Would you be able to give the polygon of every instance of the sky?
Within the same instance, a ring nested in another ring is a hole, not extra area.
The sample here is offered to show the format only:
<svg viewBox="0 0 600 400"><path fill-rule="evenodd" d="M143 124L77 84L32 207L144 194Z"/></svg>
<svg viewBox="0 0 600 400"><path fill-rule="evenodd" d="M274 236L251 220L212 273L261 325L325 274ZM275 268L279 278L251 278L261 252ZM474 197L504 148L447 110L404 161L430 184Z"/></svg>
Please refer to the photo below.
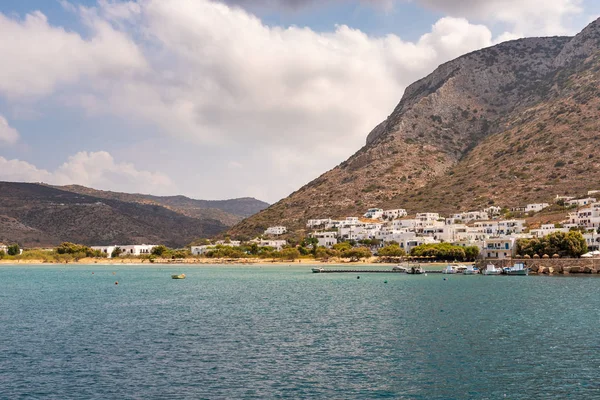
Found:
<svg viewBox="0 0 600 400"><path fill-rule="evenodd" d="M202 199L221 199L250 196L274 203L343 161L364 145L367 134L391 113L408 85L432 72L440 64L471 51L521 37L575 34L600 15L600 2L594 0L140 0L2 0L0 8L0 180L84 185L99 189L167 195L180 194Z"/></svg>

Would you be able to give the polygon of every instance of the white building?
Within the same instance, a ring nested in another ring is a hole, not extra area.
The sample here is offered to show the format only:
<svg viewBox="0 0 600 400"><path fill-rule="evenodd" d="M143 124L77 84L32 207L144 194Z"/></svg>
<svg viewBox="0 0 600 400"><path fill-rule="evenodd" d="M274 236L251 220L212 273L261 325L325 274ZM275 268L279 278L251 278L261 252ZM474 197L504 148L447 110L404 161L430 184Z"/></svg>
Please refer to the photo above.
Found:
<svg viewBox="0 0 600 400"><path fill-rule="evenodd" d="M566 202L574 199L576 197L570 196L566 196L556 195L554 202L557 203L560 201ZM589 196L589 193L588 194Z"/></svg>
<svg viewBox="0 0 600 400"><path fill-rule="evenodd" d="M408 254L415 247L426 244L433 244L440 243L440 242L430 237L415 237L411 239L407 239L401 242L400 243L400 247L403 248Z"/></svg>
<svg viewBox="0 0 600 400"><path fill-rule="evenodd" d="M364 215L365 218L374 219L378 219L382 217L384 212L384 210L382 209L376 208L372 208L368 210Z"/></svg>
<svg viewBox="0 0 600 400"><path fill-rule="evenodd" d="M271 247L278 251L279 251L288 243L284 240L259 240L255 239L251 242L257 243L260 247Z"/></svg>
<svg viewBox="0 0 600 400"><path fill-rule="evenodd" d="M597 202L597 199L592 197L587 197L589 198L576 199L570 200L565 202L565 205L570 206L583 207Z"/></svg>
<svg viewBox="0 0 600 400"><path fill-rule="evenodd" d="M570 213L567 222L569 227L572 226L576 226L588 228L596 228L600 227L600 203L595 203L588 207L580 209L576 212Z"/></svg>
<svg viewBox="0 0 600 400"><path fill-rule="evenodd" d="M395 209L391 210L387 210L383 211L383 215L382 215L384 219L393 220L399 218L401 218L407 216L407 211L404 209Z"/></svg>
<svg viewBox="0 0 600 400"><path fill-rule="evenodd" d="M470 212L465 212L461 213L453 214L450 218L446 219L447 224L464 223L475 220L487 220L489 217L488 213L484 211L472 211Z"/></svg>
<svg viewBox="0 0 600 400"><path fill-rule="evenodd" d="M569 228L556 228L554 224L543 224L540 229L534 229L530 230L530 234L535 237L543 237L550 234L558 232L568 233L569 232Z"/></svg>
<svg viewBox="0 0 600 400"><path fill-rule="evenodd" d="M482 211L488 214L489 217L499 216L501 213L501 207L497 206L492 206L488 207L483 210Z"/></svg>
<svg viewBox="0 0 600 400"><path fill-rule="evenodd" d="M6 255L8 248L9 247L5 245L1 243L0 243L0 252L4 252Z"/></svg>
<svg viewBox="0 0 600 400"><path fill-rule="evenodd" d="M287 228L284 226L275 226L271 227L268 227L264 232L265 235L275 235L275 236L284 234L287 232Z"/></svg>
<svg viewBox="0 0 600 400"><path fill-rule="evenodd" d="M337 232L315 232L311 234L312 237L317 239L318 241L318 246L324 246L322 247L332 248L338 242L337 237Z"/></svg>
<svg viewBox="0 0 600 400"><path fill-rule="evenodd" d="M100 251L108 256L106 257L111 259L112 254L115 249L119 248L121 252L120 252L119 256L123 257L126 256L136 256L147 255L151 254L153 248L158 245L144 245L123 245L101 246L92 246L91 249Z"/></svg>
<svg viewBox="0 0 600 400"><path fill-rule="evenodd" d="M332 223L332 219L330 218L326 218L328 219L312 219L308 220L307 225L307 227L311 229L318 228L325 228Z"/></svg>
<svg viewBox="0 0 600 400"><path fill-rule="evenodd" d="M422 222L432 222L440 220L440 216L439 213L420 213L416 214L416 219Z"/></svg>
<svg viewBox="0 0 600 400"><path fill-rule="evenodd" d="M484 241L484 246L482 254L484 258L499 259L503 259L510 258L514 256L516 242L515 238L507 237L502 238L489 238Z"/></svg>
<svg viewBox="0 0 600 400"><path fill-rule="evenodd" d="M538 212L544 209L545 208L549 207L549 204L547 203L535 203L531 204L527 204L525 208L525 212Z"/></svg>
<svg viewBox="0 0 600 400"><path fill-rule="evenodd" d="M238 247L242 244L241 243L240 241L227 241L219 240L221 241L217 241L214 245L211 245L191 246L191 251L192 255L202 255L211 250L215 249L217 245L233 247Z"/></svg>

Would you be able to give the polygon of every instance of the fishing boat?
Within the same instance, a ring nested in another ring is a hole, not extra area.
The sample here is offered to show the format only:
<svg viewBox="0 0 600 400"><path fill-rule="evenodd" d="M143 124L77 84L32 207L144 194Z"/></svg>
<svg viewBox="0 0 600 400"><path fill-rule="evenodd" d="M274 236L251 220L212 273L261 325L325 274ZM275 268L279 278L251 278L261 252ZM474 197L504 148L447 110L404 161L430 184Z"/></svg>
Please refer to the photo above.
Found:
<svg viewBox="0 0 600 400"><path fill-rule="evenodd" d="M495 267L495 265L490 263L490 264L487 265L485 270L483 272L484 275L499 275L502 273L502 269L498 268Z"/></svg>
<svg viewBox="0 0 600 400"><path fill-rule="evenodd" d="M183 274L175 274L171 275L171 278L174 279L185 279L186 277L186 275L182 273Z"/></svg>
<svg viewBox="0 0 600 400"><path fill-rule="evenodd" d="M425 270L420 266L414 266L410 268L411 269L406 272L409 274L425 274Z"/></svg>
<svg viewBox="0 0 600 400"><path fill-rule="evenodd" d="M456 265L449 265L443 269L442 272L444 274L456 274L457 272L457 270Z"/></svg>
<svg viewBox="0 0 600 400"><path fill-rule="evenodd" d="M312 272L315 273L320 273L324 272L324 268L320 267L315 267L317 268L312 268Z"/></svg>
<svg viewBox="0 0 600 400"><path fill-rule="evenodd" d="M502 270L506 275L510 275L527 276L529 272L529 268L525 267L524 263L520 262L516 262L512 267L506 267Z"/></svg>
<svg viewBox="0 0 600 400"><path fill-rule="evenodd" d="M465 269L464 269L462 273L465 275L472 275L479 274L479 270L473 265L467 265Z"/></svg>

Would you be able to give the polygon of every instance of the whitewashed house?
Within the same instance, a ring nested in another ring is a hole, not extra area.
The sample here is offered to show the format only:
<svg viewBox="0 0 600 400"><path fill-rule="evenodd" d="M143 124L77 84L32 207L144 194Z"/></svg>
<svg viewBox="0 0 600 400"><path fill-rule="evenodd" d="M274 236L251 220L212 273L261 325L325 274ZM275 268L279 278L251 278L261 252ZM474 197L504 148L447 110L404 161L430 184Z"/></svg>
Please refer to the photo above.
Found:
<svg viewBox="0 0 600 400"><path fill-rule="evenodd" d="M416 219L422 222L434 222L440 220L440 216L439 213L417 213L416 215Z"/></svg>
<svg viewBox="0 0 600 400"><path fill-rule="evenodd" d="M6 255L8 248L9 247L5 245L1 243L0 243L0 252L4 252Z"/></svg>
<svg viewBox="0 0 600 400"><path fill-rule="evenodd" d="M576 198L572 196L566 196L556 195L554 202L557 203L561 201L565 202L565 203Z"/></svg>
<svg viewBox="0 0 600 400"><path fill-rule="evenodd" d="M516 240L512 237L504 237L500 238L489 238L484 241L484 246L482 254L484 258L497 259L504 259L513 257L515 252Z"/></svg>
<svg viewBox="0 0 600 400"><path fill-rule="evenodd" d="M475 220L487 220L489 217L488 213L484 211L473 211L469 212L466 212L454 214L449 218L446 219L446 223L449 224L464 223L469 222Z"/></svg>
<svg viewBox="0 0 600 400"><path fill-rule="evenodd" d="M546 208L550 206L549 205L548 203L534 203L530 204L527 204L525 208L525 212L537 212L541 211Z"/></svg>
<svg viewBox="0 0 600 400"><path fill-rule="evenodd" d="M337 236L337 232L315 232L311 234L311 237L316 238L318 241L318 246L322 246L324 247L331 248L336 244L338 243Z"/></svg>
<svg viewBox="0 0 600 400"><path fill-rule="evenodd" d="M374 219L378 219L382 217L384 212L384 210L382 209L376 208L372 208L368 210L364 215L365 218Z"/></svg>
<svg viewBox="0 0 600 400"><path fill-rule="evenodd" d="M588 198L576 199L570 200L565 202L565 205L570 206L583 207L597 202L597 199L592 197L586 197Z"/></svg>
<svg viewBox="0 0 600 400"><path fill-rule="evenodd" d="M326 218L328 219L309 219L306 226L310 229L319 228L325 228L325 230L327 226L331 224L332 220L331 218Z"/></svg>
<svg viewBox="0 0 600 400"><path fill-rule="evenodd" d="M391 210L387 210L383 211L383 218L388 220L392 220L400 218L407 216L407 211L404 209L395 209Z"/></svg>
<svg viewBox="0 0 600 400"><path fill-rule="evenodd" d="M191 246L191 251L192 255L202 255L211 250L215 249L217 245L233 247L238 247L242 244L241 243L240 241L225 241L222 240L215 242L215 245L211 245Z"/></svg>
<svg viewBox="0 0 600 400"><path fill-rule="evenodd" d="M91 246L91 249L100 251L108 256L106 257L111 259L113 251L117 248L119 248L121 252L120 252L119 256L123 257L128 256L136 256L147 255L151 254L153 248L158 245L144 245L122 245L100 246Z"/></svg>
<svg viewBox="0 0 600 400"><path fill-rule="evenodd" d="M276 236L284 234L287 232L287 228L284 226L271 226L273 227L268 227L264 232L265 235L272 235Z"/></svg>
<svg viewBox="0 0 600 400"><path fill-rule="evenodd" d="M256 243L261 247L271 247L278 251L279 251L288 243L284 240L260 240Z"/></svg>
<svg viewBox="0 0 600 400"><path fill-rule="evenodd" d="M560 232L567 233L569 232L569 228L556 228L554 224L545 224L541 225L540 229L533 229L529 231L532 236L540 238L553 233Z"/></svg>

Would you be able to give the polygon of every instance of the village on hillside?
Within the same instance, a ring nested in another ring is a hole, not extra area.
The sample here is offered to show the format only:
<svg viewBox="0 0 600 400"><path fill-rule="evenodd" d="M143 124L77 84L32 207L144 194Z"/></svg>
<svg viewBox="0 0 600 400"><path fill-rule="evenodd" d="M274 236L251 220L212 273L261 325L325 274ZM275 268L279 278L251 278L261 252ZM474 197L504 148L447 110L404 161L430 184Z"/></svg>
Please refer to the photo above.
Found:
<svg viewBox="0 0 600 400"><path fill-rule="evenodd" d="M524 218L505 218L506 211L510 214L532 216L550 207L550 203L534 203L505 210L497 206L491 206L479 211L467 211L444 217L434 212L420 212L410 219L405 209L385 210L371 207L362 217L353 216L340 219L325 218L308 220L306 226L309 231L309 237L315 239L315 245L331 249L337 244L343 242L359 245L368 245L373 253L377 255L377 250L391 244L399 246L408 255L415 247L444 243L464 247L478 247L481 258L492 259L508 259L516 256L518 239L539 239L558 232L565 233L575 230L581 232L589 250L598 250L600 243L600 203L595 196L599 191L588 191L587 197L555 196L554 204L571 211L562 223L542 224L533 230L528 227ZM240 241L220 241L213 244L192 247L193 254L204 254L218 246L241 246ZM265 229L264 236L279 236L288 233L285 226L273 226ZM286 244L286 240L272 241L256 238L255 242L280 249Z"/></svg>
<svg viewBox="0 0 600 400"><path fill-rule="evenodd" d="M410 217L405 209L384 210L379 208L370 208L360 217L352 216L341 219L324 218L307 220L306 227L309 232L303 240L291 237L286 227L281 225L268 227L260 237L245 241L227 239L214 241L206 240L200 245L193 245L184 249L169 249L159 244L87 246L64 243L56 249L45 249L58 254L81 254L88 257L113 258L117 257L140 258L168 257L173 259L191 257L215 257L236 258L252 256L293 259L310 254L316 258L325 258L348 255L352 259L366 258L372 255L391 256L423 254L422 250L450 246L456 250L462 248L462 257L447 251L446 255L451 258L473 259L477 258L502 260L519 257L517 252L524 242L547 239L556 234L562 234L565 241L571 240L565 236L574 231L579 235L580 248L595 252L600 256L600 202L596 196L600 191L595 190L582 197L556 196L553 203L535 203L509 209L491 205L483 210L461 212L445 217L435 212L420 212ZM555 223L528 224L527 219L549 210L561 210L566 219ZM19 255L24 252L17 245L9 246L0 243L0 255ZM564 256L581 256L584 252L575 252ZM531 255L542 256L541 251L533 251ZM438 252L431 253L438 259L442 253ZM356 248L364 252L355 253Z"/></svg>

